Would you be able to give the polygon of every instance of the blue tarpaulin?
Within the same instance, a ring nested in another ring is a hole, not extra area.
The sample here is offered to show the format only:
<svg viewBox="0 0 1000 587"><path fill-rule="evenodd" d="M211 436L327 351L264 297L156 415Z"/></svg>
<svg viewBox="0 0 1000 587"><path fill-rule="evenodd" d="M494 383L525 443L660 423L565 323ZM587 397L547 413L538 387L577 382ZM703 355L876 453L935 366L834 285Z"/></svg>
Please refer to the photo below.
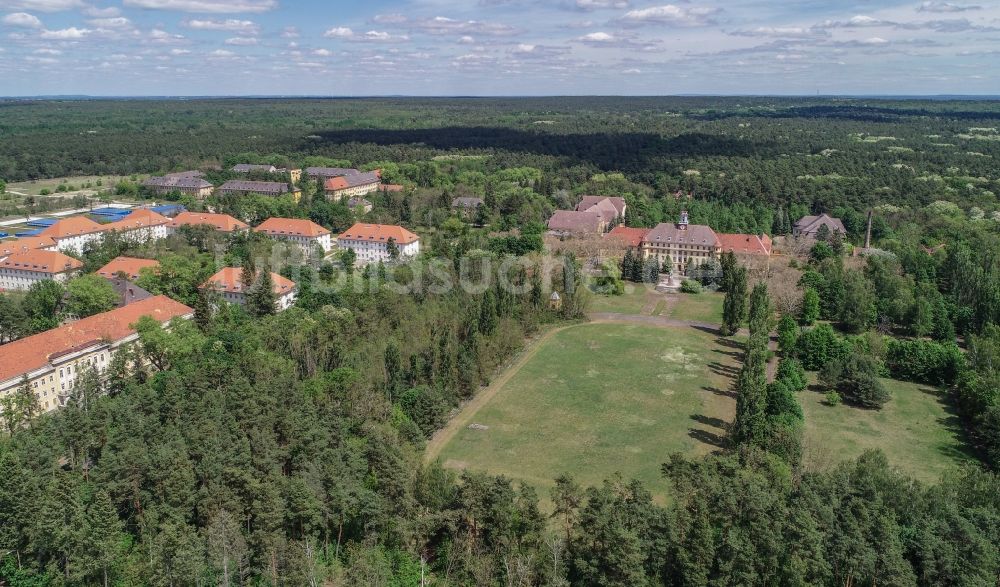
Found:
<svg viewBox="0 0 1000 587"><path fill-rule="evenodd" d="M26 222L26 226L46 228L55 224L58 220L45 218L46 219L36 219Z"/></svg>
<svg viewBox="0 0 1000 587"><path fill-rule="evenodd" d="M29 231L17 232L15 234L16 237L25 237L36 236L45 230L43 228L33 230Z"/></svg>

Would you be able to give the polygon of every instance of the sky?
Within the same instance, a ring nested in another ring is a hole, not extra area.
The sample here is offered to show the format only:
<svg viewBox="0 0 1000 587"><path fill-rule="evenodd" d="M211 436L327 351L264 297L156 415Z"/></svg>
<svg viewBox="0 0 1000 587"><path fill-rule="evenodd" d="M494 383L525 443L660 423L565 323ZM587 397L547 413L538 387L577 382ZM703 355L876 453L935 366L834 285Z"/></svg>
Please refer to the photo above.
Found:
<svg viewBox="0 0 1000 587"><path fill-rule="evenodd" d="M0 96L61 95L125 96L318 95L331 96L412 95L495 95L850 94L1000 94L1000 0L785 0L686 0L447 0L0 0Z"/></svg>

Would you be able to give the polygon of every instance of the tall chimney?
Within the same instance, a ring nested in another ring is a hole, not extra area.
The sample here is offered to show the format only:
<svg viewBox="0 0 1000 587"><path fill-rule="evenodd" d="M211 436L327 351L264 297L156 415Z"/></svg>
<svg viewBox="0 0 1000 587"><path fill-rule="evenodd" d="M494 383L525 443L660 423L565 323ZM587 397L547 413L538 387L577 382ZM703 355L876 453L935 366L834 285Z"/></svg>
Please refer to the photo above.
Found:
<svg viewBox="0 0 1000 587"><path fill-rule="evenodd" d="M868 213L867 222L866 236L865 241L865 249L869 249L871 245L871 235L873 214L873 210L870 209Z"/></svg>

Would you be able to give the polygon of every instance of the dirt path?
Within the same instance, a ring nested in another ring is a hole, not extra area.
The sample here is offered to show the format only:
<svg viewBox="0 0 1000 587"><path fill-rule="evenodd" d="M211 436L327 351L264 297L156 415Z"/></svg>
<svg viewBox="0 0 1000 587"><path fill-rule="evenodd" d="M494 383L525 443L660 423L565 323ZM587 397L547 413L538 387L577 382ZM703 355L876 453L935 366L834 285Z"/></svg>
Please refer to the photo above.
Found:
<svg viewBox="0 0 1000 587"><path fill-rule="evenodd" d="M428 463L434 461L439 455L444 446L462 429L469 425L480 409L493 399L512 377L537 353L541 346L555 334L577 325L569 325L551 329L529 343L514 362L503 368L502 373L487 386L461 407L459 412L442 428L437 431L428 442L425 449L424 462Z"/></svg>

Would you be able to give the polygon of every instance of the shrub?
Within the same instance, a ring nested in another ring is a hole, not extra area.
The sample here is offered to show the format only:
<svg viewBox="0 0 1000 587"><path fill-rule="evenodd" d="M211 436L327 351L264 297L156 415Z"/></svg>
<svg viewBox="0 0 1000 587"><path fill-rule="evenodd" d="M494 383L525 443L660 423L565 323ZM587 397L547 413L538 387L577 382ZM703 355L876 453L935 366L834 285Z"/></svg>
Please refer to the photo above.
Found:
<svg viewBox="0 0 1000 587"><path fill-rule="evenodd" d="M941 343L928 340L909 340L889 339L886 351L886 365L892 377L915 382L939 385L948 385L954 383L965 364L965 358L955 343Z"/></svg>
<svg viewBox="0 0 1000 587"><path fill-rule="evenodd" d="M879 366L876 360L869 356L857 353L853 353L845 358L831 361L825 365L820 375L821 382L828 387L839 392L845 401L868 408L880 408L892 398L889 392L878 377Z"/></svg>
<svg viewBox="0 0 1000 587"><path fill-rule="evenodd" d="M788 314L783 314L777 326L778 340L779 350L786 356L794 353L797 341L800 333L800 329L795 320Z"/></svg>
<svg viewBox="0 0 1000 587"><path fill-rule="evenodd" d="M834 359L842 357L846 354L846 343L837 335L829 324L821 324L811 329L807 330L800 335L796 345L796 356L807 370L818 370Z"/></svg>
<svg viewBox="0 0 1000 587"><path fill-rule="evenodd" d="M702 289L701 283L695 280L684 280L681 285L680 291L684 293L695 294L701 293Z"/></svg>
<svg viewBox="0 0 1000 587"><path fill-rule="evenodd" d="M835 406L839 405L842 401L840 394L834 390L830 390L825 396L824 402L829 406Z"/></svg>
<svg viewBox="0 0 1000 587"><path fill-rule="evenodd" d="M800 391L806 388L807 384L805 370L800 361L793 358L785 357L780 360L776 374L776 380L782 381L794 391Z"/></svg>

